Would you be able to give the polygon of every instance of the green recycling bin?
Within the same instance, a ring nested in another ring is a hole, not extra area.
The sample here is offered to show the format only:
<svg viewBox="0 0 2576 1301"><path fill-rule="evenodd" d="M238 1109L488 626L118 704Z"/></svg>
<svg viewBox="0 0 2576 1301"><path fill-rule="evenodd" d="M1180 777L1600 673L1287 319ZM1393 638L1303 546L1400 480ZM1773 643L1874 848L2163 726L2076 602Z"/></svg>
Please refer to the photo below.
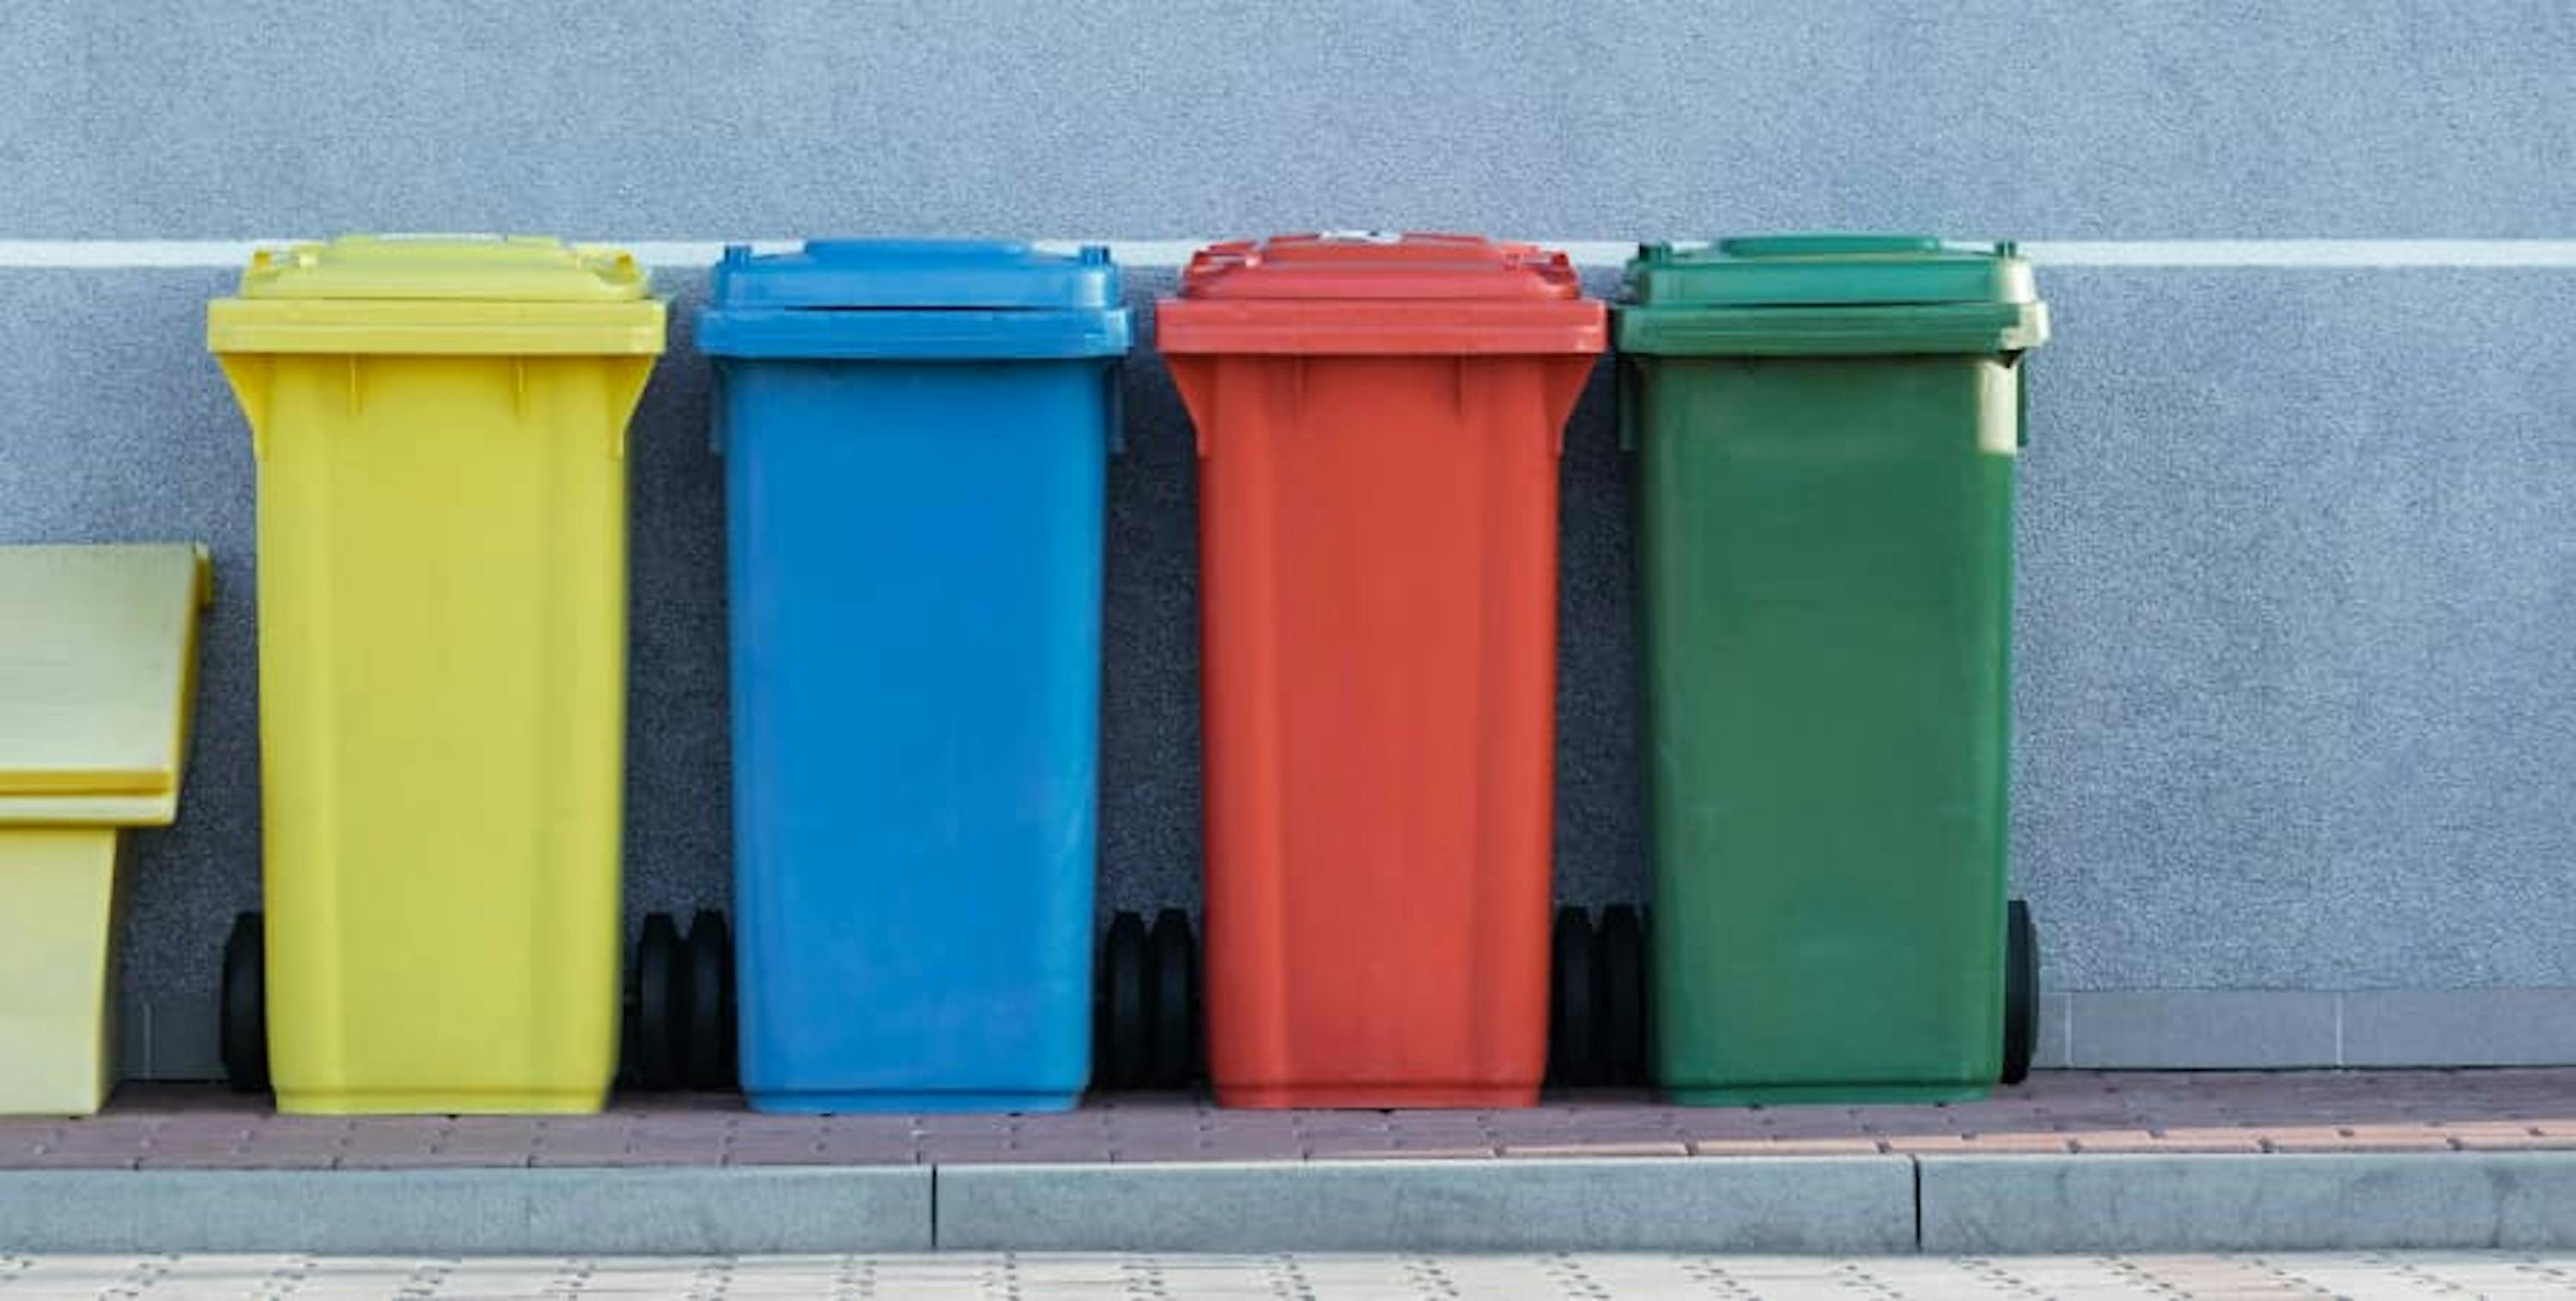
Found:
<svg viewBox="0 0 2576 1301"><path fill-rule="evenodd" d="M1646 781L1654 893L1650 997L1653 1068L1662 1087L1686 1104L1937 1100L1978 1096L2026 1071L2035 1024L2036 950L2026 910L2006 900L2015 468L2023 437L2023 358L2048 332L2029 266L2009 244L1968 247L1917 237L1809 236L1725 240L1712 246L1647 245L1629 266L1618 322L1622 439L1637 451Z"/></svg>

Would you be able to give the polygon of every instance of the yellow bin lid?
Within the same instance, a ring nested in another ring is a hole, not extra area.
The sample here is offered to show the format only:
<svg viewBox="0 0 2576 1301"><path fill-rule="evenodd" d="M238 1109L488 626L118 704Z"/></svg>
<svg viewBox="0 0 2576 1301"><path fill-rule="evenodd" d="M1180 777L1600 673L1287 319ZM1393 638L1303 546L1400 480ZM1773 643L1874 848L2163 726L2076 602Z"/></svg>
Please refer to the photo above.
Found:
<svg viewBox="0 0 2576 1301"><path fill-rule="evenodd" d="M204 549L187 545L0 547L0 824L161 825L175 817L195 673L198 613L211 595L211 569Z"/></svg>
<svg viewBox="0 0 2576 1301"><path fill-rule="evenodd" d="M665 304L652 297L648 272L627 251L570 245L544 237L398 237L357 235L255 253L235 297L213 301L209 308L209 348L216 353L424 353L506 355L652 355L664 350Z"/></svg>

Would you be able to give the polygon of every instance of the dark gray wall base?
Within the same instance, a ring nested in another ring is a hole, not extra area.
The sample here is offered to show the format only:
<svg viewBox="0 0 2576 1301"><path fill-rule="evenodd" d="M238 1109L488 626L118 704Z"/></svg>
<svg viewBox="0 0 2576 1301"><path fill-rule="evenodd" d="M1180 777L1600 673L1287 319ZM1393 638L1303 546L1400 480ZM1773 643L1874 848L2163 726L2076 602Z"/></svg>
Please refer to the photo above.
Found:
<svg viewBox="0 0 2576 1301"><path fill-rule="evenodd" d="M2045 994L2035 1064L2043 1069L2212 1069L2533 1066L2576 1065L2576 988L2496 988L2336 992L2189 990L2087 991ZM216 1080L221 1076L211 999L128 999L119 1024L122 1075L129 1080L179 1082Z"/></svg>
<svg viewBox="0 0 2576 1301"><path fill-rule="evenodd" d="M2042 1015L2058 1024L2045 1026L2037 1057L2040 1066L2086 1069L2211 1069L2544 1066L2576 1064L2576 988L2479 988L2475 989L2350 991L2224 990L2077 991L2045 998Z"/></svg>

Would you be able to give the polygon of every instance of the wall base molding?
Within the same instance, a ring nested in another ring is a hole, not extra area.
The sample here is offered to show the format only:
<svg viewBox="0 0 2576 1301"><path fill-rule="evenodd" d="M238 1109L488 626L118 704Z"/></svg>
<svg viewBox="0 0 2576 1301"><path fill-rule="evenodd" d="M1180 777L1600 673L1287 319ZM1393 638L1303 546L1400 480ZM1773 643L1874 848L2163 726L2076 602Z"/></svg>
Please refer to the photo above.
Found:
<svg viewBox="0 0 2576 1301"><path fill-rule="evenodd" d="M2240 1069L2554 1066L2576 1064L2576 988L2495 987L2431 990L2176 990L2074 991L2042 995L2043 1027L2034 1062L2044 1068L2107 1069Z"/></svg>
<svg viewBox="0 0 2576 1301"><path fill-rule="evenodd" d="M2576 987L2499 987L2438 990L2301 991L2297 990L2165 990L2075 991L2042 994L2042 1027L2034 1062L2042 1069L2274 1069L2550 1066L2576 1065ZM221 1078L213 1001L134 999L125 1001L119 1029L120 1075L138 1081L207 1081Z"/></svg>

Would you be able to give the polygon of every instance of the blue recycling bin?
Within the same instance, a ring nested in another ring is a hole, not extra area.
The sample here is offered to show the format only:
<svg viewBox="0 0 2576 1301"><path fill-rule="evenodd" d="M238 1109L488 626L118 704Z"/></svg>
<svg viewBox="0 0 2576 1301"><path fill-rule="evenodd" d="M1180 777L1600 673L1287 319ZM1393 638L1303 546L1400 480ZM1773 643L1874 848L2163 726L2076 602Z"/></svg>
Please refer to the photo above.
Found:
<svg viewBox="0 0 2576 1301"><path fill-rule="evenodd" d="M697 344L715 362L714 438L727 470L740 1078L754 1108L786 1112L1040 1110L1073 1106L1089 1077L1105 460L1117 440L1119 363L1132 338L1115 268L1102 247L1064 256L1006 242L826 241L772 256L730 247L714 272Z"/></svg>

